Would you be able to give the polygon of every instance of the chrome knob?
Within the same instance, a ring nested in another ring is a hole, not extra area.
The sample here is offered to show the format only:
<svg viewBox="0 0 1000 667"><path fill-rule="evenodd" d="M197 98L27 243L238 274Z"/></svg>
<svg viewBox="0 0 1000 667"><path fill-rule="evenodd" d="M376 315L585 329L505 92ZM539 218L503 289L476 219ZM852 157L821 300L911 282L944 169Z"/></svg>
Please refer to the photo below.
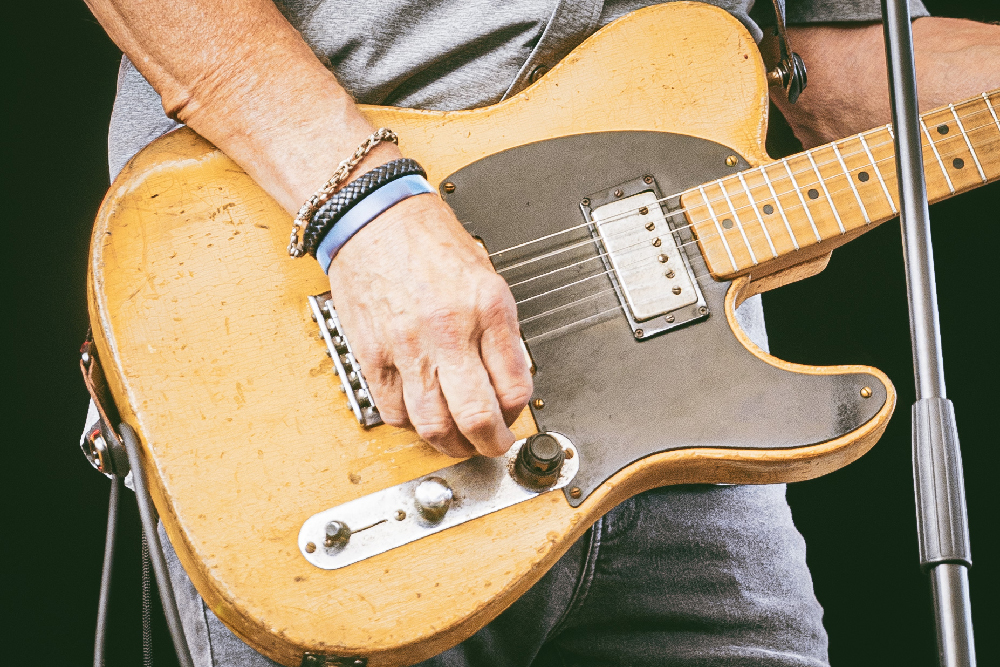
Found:
<svg viewBox="0 0 1000 667"><path fill-rule="evenodd" d="M325 533L324 546L329 550L334 551L338 551L344 548L349 542L352 532L346 524L340 521L335 520L328 523L325 528Z"/></svg>
<svg viewBox="0 0 1000 667"><path fill-rule="evenodd" d="M423 519L434 524L441 521L449 509L454 497L453 491L443 479L436 477L431 477L419 483L414 492L414 499L417 510Z"/></svg>

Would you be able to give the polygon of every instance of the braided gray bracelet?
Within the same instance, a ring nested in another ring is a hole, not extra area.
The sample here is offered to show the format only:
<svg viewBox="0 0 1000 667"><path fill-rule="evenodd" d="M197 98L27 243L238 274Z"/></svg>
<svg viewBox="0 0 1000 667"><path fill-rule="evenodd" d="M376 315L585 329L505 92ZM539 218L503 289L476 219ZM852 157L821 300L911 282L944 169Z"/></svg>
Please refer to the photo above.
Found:
<svg viewBox="0 0 1000 667"><path fill-rule="evenodd" d="M408 158L401 158L382 165L364 174L341 188L315 212L302 234L302 246L304 251L315 257L317 249L328 232L345 214L366 197L388 183L403 177L413 175L425 177L426 173L415 160Z"/></svg>

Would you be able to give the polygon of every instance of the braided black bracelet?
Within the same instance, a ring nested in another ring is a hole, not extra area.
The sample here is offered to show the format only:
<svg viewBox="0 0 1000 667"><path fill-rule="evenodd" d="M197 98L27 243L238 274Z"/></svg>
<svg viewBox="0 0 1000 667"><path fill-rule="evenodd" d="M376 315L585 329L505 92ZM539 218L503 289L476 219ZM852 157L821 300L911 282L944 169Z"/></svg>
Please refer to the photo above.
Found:
<svg viewBox="0 0 1000 667"><path fill-rule="evenodd" d="M349 210L370 194L390 182L406 176L415 175L425 177L426 173L414 159L401 158L377 167L345 185L320 207L312 217L303 233L303 249L315 258L317 249L328 232Z"/></svg>

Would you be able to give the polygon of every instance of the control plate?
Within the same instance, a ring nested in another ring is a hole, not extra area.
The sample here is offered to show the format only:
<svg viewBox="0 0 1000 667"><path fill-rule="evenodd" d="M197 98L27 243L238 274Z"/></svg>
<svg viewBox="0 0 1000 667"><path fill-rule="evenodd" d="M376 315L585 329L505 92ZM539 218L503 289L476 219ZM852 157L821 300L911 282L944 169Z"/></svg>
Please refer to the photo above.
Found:
<svg viewBox="0 0 1000 667"><path fill-rule="evenodd" d="M298 548L307 561L321 569L334 570L355 563L430 535L566 486L578 474L580 459L578 451L569 439L559 433L547 432L560 442L566 454L560 474L554 485L541 491L530 489L517 482L512 473L517 456L526 439L517 441L506 454L495 458L476 456L430 474L362 497L316 514L305 521L299 533ZM437 522L429 522L422 517L415 502L415 492L418 484L434 478L447 484L454 494L449 508ZM347 525L351 532L346 544L325 547L326 527L332 521Z"/></svg>

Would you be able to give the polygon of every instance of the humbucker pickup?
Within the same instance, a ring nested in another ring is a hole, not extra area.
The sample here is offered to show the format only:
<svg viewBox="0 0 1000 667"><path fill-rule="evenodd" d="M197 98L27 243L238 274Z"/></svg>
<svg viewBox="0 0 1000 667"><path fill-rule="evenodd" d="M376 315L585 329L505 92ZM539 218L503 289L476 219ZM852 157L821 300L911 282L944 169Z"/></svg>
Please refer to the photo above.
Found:
<svg viewBox="0 0 1000 667"><path fill-rule="evenodd" d="M636 337L640 339L708 315L708 308L684 249L686 230L673 228L663 210L664 200L659 197L652 177L646 176L593 195L585 200L581 208L601 249L601 257Z"/></svg>
<svg viewBox="0 0 1000 667"><path fill-rule="evenodd" d="M324 341L341 383L341 389L347 397L348 407L354 414L360 424L365 427L375 426L383 423L378 410L373 401L368 386L341 325L329 293L308 297L312 317L318 324L321 337Z"/></svg>

